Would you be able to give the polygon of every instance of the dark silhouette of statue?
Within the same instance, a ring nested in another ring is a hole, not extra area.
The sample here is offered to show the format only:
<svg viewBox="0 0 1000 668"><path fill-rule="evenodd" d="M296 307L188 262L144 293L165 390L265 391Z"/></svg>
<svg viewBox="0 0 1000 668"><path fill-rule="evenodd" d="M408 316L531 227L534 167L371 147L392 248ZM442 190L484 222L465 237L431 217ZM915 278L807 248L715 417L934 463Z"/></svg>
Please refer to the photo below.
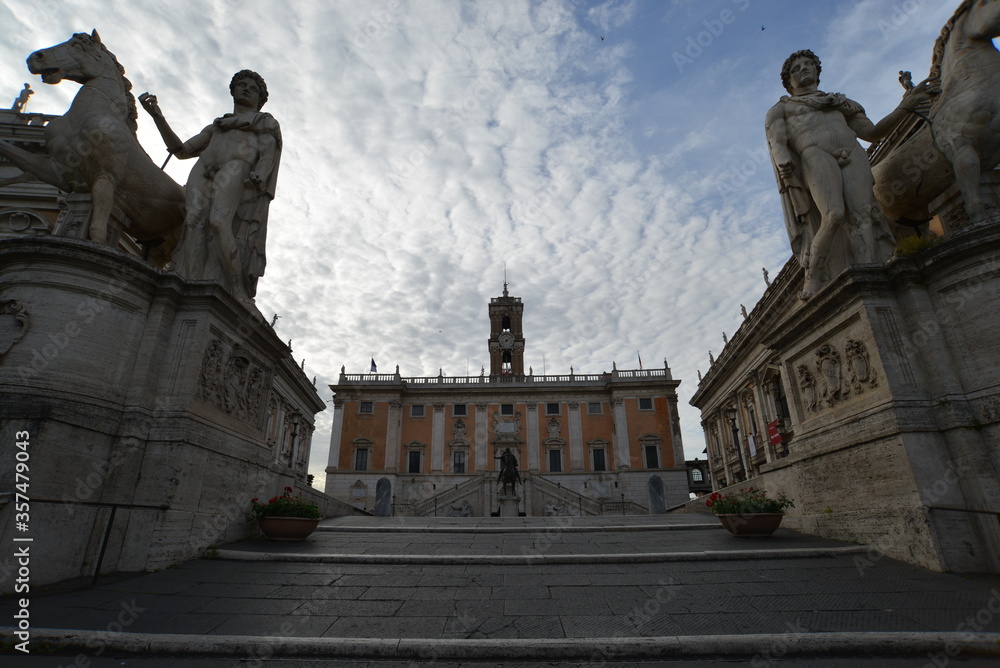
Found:
<svg viewBox="0 0 1000 668"><path fill-rule="evenodd" d="M510 448L506 448L502 453L494 458L500 460L500 470L498 476L498 484L504 488L509 484L513 493L516 489L516 483L521 482L518 470L517 460Z"/></svg>

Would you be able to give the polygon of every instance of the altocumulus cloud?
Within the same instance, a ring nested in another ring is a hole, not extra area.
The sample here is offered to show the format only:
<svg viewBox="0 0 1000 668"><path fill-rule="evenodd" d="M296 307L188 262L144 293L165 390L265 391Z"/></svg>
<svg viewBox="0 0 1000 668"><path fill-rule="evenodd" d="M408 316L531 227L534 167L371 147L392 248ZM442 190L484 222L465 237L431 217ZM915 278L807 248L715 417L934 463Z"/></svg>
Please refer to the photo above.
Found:
<svg viewBox="0 0 1000 668"><path fill-rule="evenodd" d="M398 364L403 375L475 375L486 361L486 303L501 291L505 262L513 294L525 300L526 361L537 373L590 372L635 366L637 348L648 368L668 359L681 384L682 422L688 458L704 449L697 411L686 406L708 357L740 323L739 303L752 307L763 290L762 265L776 273L789 255L762 130L764 113L784 93L777 78L782 59L795 49L812 48L824 59L824 88L848 93L879 119L898 102L897 69L911 69L922 79L934 37L953 7L917 2L893 30L879 29L879 20L893 21L893 5L871 0L816 4L791 1L739 3L739 14L698 58L678 73L670 54L734 2L433 1L313 2L268 3L261 0L131 3L8 0L0 9L6 37L0 47L0 94L13 98L28 75L23 60L32 51L95 28L126 68L135 92L154 91L174 129L186 139L231 107L228 80L240 68L256 69L266 78L271 96L266 109L281 122L285 148L268 236L268 266L256 300L265 317L282 314L276 327L326 398L342 364L354 372L366 371L372 354L384 372ZM46 86L35 80L31 110L62 114L75 92L75 83ZM311 467L322 487L332 416L329 410L318 416ZM156 162L167 157L154 127L143 114L139 138ZM191 163L173 160L166 171L183 183Z"/></svg>

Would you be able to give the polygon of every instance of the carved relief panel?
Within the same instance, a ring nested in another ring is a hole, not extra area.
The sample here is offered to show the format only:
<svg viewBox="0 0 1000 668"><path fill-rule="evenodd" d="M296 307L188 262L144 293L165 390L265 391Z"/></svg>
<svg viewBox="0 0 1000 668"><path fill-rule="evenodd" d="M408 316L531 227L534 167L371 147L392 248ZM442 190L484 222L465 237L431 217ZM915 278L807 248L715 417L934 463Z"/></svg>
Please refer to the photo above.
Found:
<svg viewBox="0 0 1000 668"><path fill-rule="evenodd" d="M879 386L878 373L867 346L860 338L848 335L839 339L823 342L795 366L797 385L802 406L808 418L838 406Z"/></svg>
<svg viewBox="0 0 1000 668"><path fill-rule="evenodd" d="M262 421L264 398L270 394L271 375L268 370L255 362L246 350L237 345L231 345L219 339L212 339L209 344L203 357L199 380L198 397L232 416L256 426Z"/></svg>

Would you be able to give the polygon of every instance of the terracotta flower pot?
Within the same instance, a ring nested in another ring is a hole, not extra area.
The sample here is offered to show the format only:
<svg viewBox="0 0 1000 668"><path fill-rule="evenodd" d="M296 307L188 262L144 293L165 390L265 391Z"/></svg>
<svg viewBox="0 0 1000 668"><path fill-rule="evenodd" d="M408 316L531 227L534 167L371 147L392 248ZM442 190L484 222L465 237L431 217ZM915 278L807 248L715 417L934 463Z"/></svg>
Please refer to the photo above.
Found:
<svg viewBox="0 0 1000 668"><path fill-rule="evenodd" d="M267 538L278 541L303 541L316 529L320 520L307 518L285 517L270 516L261 518L258 522L260 528Z"/></svg>
<svg viewBox="0 0 1000 668"><path fill-rule="evenodd" d="M784 515L783 513L745 513L741 514L716 514L724 527L732 534L739 537L759 537L772 535L779 526Z"/></svg>

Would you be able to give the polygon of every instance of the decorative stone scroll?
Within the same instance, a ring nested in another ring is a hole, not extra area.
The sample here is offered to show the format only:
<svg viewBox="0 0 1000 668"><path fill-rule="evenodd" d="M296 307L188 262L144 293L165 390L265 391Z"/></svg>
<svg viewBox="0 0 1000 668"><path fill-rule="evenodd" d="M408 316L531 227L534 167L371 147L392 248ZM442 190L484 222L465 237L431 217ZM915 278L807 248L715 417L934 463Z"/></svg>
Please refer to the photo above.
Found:
<svg viewBox="0 0 1000 668"><path fill-rule="evenodd" d="M850 375L849 383L856 394L860 394L869 388L873 388L878 385L876 372L871 365L868 351L864 343L860 341L849 339L846 346L846 357Z"/></svg>
<svg viewBox="0 0 1000 668"><path fill-rule="evenodd" d="M819 372L820 390L820 397L828 406L832 406L842 399L844 395L842 379L843 375L841 357L839 353L828 344L823 344L816 352L816 367Z"/></svg>
<svg viewBox="0 0 1000 668"><path fill-rule="evenodd" d="M0 356L6 354L17 342L21 340L28 330L30 323L23 304L17 300L2 300L0 304Z"/></svg>
<svg viewBox="0 0 1000 668"><path fill-rule="evenodd" d="M210 342L203 358L199 382L198 396L226 413L256 426L260 420L264 397L270 394L270 375L267 370L253 362L245 350L238 345L230 347L220 340L214 339Z"/></svg>
<svg viewBox="0 0 1000 668"><path fill-rule="evenodd" d="M816 382L814 377L805 364L800 364L796 369L799 380L799 388L806 411L810 413L818 411L816 388Z"/></svg>

